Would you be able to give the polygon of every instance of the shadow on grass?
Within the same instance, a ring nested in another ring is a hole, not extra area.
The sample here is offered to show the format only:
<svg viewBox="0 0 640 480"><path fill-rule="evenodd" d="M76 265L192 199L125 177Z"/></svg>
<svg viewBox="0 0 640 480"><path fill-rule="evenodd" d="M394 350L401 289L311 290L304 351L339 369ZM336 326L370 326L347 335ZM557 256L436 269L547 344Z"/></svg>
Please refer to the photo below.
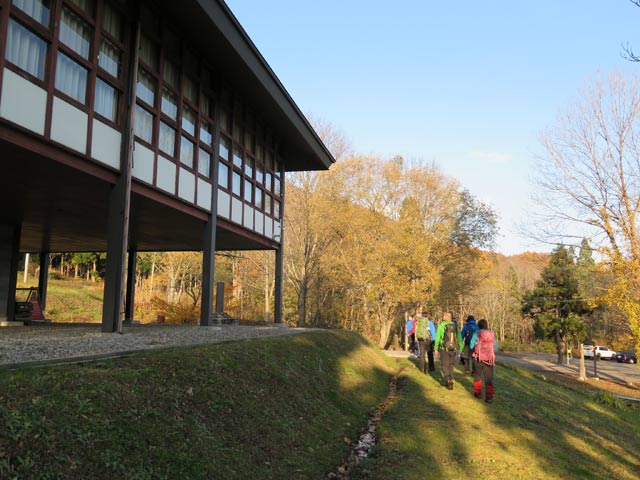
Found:
<svg viewBox="0 0 640 480"><path fill-rule="evenodd" d="M387 396L389 379L398 367L359 336L345 332L329 331L285 337L243 341L200 347L186 347L85 364L0 371L0 478L149 478L301 479L320 478L343 462L349 452L348 439L356 439L366 425L367 413Z"/></svg>
<svg viewBox="0 0 640 480"><path fill-rule="evenodd" d="M406 374L397 403L389 409L380 426L381 442L373 453L370 463L363 465L354 478L384 479L389 478L416 479L431 476L435 478L456 478L470 475L481 478L560 478L564 479L603 478L638 478L640 471L640 416L637 408L614 409L595 403L592 396L557 386L534 376L531 372L521 372L497 366L495 370L496 399L490 406L472 396L472 377L456 371L456 386L452 393L442 387L439 372L425 376L414 369Z"/></svg>

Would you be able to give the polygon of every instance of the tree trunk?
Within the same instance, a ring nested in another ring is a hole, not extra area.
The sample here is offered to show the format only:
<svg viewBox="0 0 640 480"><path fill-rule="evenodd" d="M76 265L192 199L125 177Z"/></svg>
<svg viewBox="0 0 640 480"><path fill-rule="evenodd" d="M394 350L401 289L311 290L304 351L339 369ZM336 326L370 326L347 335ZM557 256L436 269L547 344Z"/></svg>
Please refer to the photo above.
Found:
<svg viewBox="0 0 640 480"><path fill-rule="evenodd" d="M560 333L556 333L556 334L557 356L558 354L557 363L558 365L562 365L563 362L564 344L562 337Z"/></svg>
<svg viewBox="0 0 640 480"><path fill-rule="evenodd" d="M301 281L298 299L298 316L297 327L303 327L306 325L307 305L307 299L308 291L307 278L305 277Z"/></svg>

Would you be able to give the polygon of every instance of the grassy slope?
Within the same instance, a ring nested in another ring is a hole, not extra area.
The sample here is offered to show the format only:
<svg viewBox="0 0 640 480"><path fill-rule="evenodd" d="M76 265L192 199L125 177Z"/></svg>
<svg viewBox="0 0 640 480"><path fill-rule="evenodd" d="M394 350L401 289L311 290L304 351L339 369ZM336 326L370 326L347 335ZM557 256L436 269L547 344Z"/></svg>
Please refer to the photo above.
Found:
<svg viewBox="0 0 640 480"><path fill-rule="evenodd" d="M536 478L580 479L597 478L637 479L640 475L640 408L627 406L617 409L596 402L593 395L563 387L533 376L530 372L498 366L496 370L497 398L490 406L472 396L471 378L458 373L456 387L452 393L439 384L437 375L422 375L415 369L406 370L400 380L402 388L398 401L389 409L380 426L381 442L375 449L369 462L361 467L354 478L390 479L461 478L529 479Z"/></svg>
<svg viewBox="0 0 640 480"><path fill-rule="evenodd" d="M212 478L320 478L326 472L335 468L349 452L343 437L355 437L366 424L366 413L387 395L389 379L395 368L382 354L356 335L344 332L330 331L280 338L228 343L206 347L177 349L96 363L0 372L0 478L11 478L11 471L19 478L168 478L175 479Z"/></svg>
<svg viewBox="0 0 640 480"><path fill-rule="evenodd" d="M355 438L366 424L367 412L387 395L389 377L407 362L393 363L359 337L345 332L330 331L283 338L255 340L194 348L184 348L95 363L0 372L0 478L122 478L318 479L341 463L348 452L344 437ZM593 401L595 397L533 377L529 372L497 367L497 399L491 406L472 398L470 378L457 374L460 381L452 393L441 387L436 376L424 376L411 366L403 371L397 401L390 407L380 425L381 441L368 461L356 471L355 478L396 479L441 478L563 478L637 478L640 471L640 411L637 407L614 409Z"/></svg>

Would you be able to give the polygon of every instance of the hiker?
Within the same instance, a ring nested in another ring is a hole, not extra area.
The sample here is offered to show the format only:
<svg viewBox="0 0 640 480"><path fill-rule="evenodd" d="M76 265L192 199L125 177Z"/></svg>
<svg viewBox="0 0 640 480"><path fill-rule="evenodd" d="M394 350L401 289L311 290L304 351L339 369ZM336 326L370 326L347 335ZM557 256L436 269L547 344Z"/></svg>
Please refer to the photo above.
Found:
<svg viewBox="0 0 640 480"><path fill-rule="evenodd" d="M456 323L452 322L452 314L446 311L443 315L443 321L439 324L436 335L435 348L439 354L440 362L443 375L446 381L446 385L449 390L453 390L454 378L454 369L456 354L463 348L463 343L460 331Z"/></svg>
<svg viewBox="0 0 640 480"><path fill-rule="evenodd" d="M572 350L570 345L568 343L567 348L567 357L566 364L569 365L570 365L570 360L572 357Z"/></svg>
<svg viewBox="0 0 640 480"><path fill-rule="evenodd" d="M484 377L485 389L485 399L486 403L492 403L495 391L493 383L493 368L495 361L495 353L498 349L498 344L496 339L495 332L488 329L488 323L484 318L478 322L479 329L472 337L470 346L473 350L474 370L474 383L473 381L474 395L477 399L482 397L482 377Z"/></svg>
<svg viewBox="0 0 640 480"><path fill-rule="evenodd" d="M413 316L409 316L407 320L406 327L406 333L408 337L409 343L409 351L414 352L416 347L415 342L415 334L414 336L415 328L415 320Z"/></svg>
<svg viewBox="0 0 640 480"><path fill-rule="evenodd" d="M478 330L478 326L473 315L468 315L461 333L463 339L464 345L463 350L461 354L461 363L465 366L464 370L465 374L470 374L470 367L472 367L472 361L471 354L472 350L470 346L470 343L474 333Z"/></svg>
<svg viewBox="0 0 640 480"><path fill-rule="evenodd" d="M429 319L429 315L427 311L422 311L422 314L416 319L415 334L417 338L419 347L419 368L421 372L426 373L426 367L425 356L428 356L428 365L429 371L434 371L435 369L433 354L433 340L437 334L433 322Z"/></svg>

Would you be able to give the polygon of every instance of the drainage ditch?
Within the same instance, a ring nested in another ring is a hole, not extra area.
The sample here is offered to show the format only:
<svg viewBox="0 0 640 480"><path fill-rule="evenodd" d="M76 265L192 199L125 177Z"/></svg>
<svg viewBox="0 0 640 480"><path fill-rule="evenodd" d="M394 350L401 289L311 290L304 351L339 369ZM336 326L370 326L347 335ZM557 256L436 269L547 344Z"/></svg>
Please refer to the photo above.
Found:
<svg viewBox="0 0 640 480"><path fill-rule="evenodd" d="M357 441L351 443L351 451L346 461L335 470L326 475L326 479L339 480L346 480L350 479L353 468L367 459L372 448L377 444L376 429L386 410L396 399L398 387L397 383L401 370L389 380L389 393L385 400L376 407L369 415L367 426L362 433Z"/></svg>

